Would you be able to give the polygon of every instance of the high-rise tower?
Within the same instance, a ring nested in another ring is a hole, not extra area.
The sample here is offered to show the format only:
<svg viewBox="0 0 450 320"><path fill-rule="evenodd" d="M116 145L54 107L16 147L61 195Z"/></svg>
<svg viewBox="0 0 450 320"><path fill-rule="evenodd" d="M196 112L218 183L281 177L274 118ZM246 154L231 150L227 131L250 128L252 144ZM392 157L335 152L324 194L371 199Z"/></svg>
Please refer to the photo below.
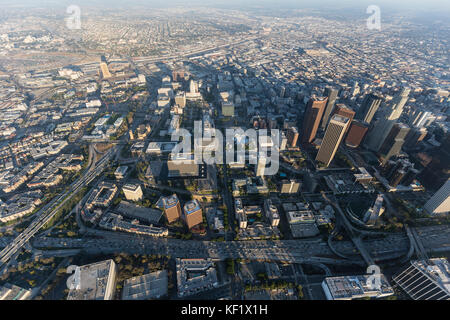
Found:
<svg viewBox="0 0 450 320"><path fill-rule="evenodd" d="M319 161L323 163L328 167L333 159L338 148L351 121L346 117L338 115L334 115L330 121L328 126L320 148L315 161Z"/></svg>
<svg viewBox="0 0 450 320"><path fill-rule="evenodd" d="M450 212L450 179L448 179L446 183L437 191L429 201L425 204L424 209L430 214L439 214L446 213Z"/></svg>
<svg viewBox="0 0 450 320"><path fill-rule="evenodd" d="M325 130L334 107L336 99L339 91L337 89L330 87L325 88L325 93L328 99L326 106L324 110L321 126L322 129Z"/></svg>
<svg viewBox="0 0 450 320"><path fill-rule="evenodd" d="M403 111L403 109L407 101L410 90L406 88L401 91L392 101L387 109L379 120L375 124L373 128L369 133L367 141L367 145L372 151L378 152L394 125L396 123Z"/></svg>
<svg viewBox="0 0 450 320"><path fill-rule="evenodd" d="M406 137L410 129L408 126L402 123L395 123L391 129L379 150L379 154L381 155L382 161L382 165L386 164L390 158L399 154L403 146Z"/></svg>
<svg viewBox="0 0 450 320"><path fill-rule="evenodd" d="M327 103L328 99L322 97L320 98L313 96L309 101L307 105L303 122L302 135L302 143L305 144L311 143L315 139L318 128L324 111Z"/></svg>
<svg viewBox="0 0 450 320"><path fill-rule="evenodd" d="M356 118L360 120L369 124L370 124L376 112L381 104L383 100L384 99L380 96L376 94L372 93L366 95L356 115Z"/></svg>

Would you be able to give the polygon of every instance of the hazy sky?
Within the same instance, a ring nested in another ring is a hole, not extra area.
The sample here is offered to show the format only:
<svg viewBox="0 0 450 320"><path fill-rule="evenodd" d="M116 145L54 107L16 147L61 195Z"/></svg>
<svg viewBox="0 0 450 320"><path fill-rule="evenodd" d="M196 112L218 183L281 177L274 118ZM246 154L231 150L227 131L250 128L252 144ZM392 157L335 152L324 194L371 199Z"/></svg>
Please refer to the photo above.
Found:
<svg viewBox="0 0 450 320"><path fill-rule="evenodd" d="M23 5L42 6L40 5L54 6L81 5L120 6L146 5L157 7L184 6L190 7L199 6L225 7L234 9L254 7L263 8L296 8L300 9L305 8L314 8L326 10L339 10L365 8L369 5L378 5L383 9L401 11L417 11L430 10L444 12L450 12L450 0L0 0L0 4L18 6Z"/></svg>

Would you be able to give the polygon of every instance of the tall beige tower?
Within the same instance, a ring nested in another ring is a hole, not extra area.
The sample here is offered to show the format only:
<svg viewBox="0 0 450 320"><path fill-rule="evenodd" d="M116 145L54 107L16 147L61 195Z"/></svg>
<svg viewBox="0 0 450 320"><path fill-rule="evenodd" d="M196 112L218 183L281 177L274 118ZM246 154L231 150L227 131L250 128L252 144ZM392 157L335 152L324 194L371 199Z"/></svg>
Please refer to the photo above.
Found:
<svg viewBox="0 0 450 320"><path fill-rule="evenodd" d="M350 119L346 117L339 115L334 115L330 121L328 126L320 148L316 158L316 161L323 163L328 167L335 155L338 148L344 137L346 131L350 123Z"/></svg>
<svg viewBox="0 0 450 320"><path fill-rule="evenodd" d="M437 214L442 214L450 212L450 179L448 179L446 183L437 191L429 201L425 204L424 208L430 215Z"/></svg>

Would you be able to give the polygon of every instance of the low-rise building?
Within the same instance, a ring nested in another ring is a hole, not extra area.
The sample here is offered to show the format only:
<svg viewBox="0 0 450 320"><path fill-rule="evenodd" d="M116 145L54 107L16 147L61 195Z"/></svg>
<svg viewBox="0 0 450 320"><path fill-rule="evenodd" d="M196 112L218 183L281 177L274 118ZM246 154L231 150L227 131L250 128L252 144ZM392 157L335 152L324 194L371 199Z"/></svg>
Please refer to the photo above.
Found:
<svg viewBox="0 0 450 320"><path fill-rule="evenodd" d="M184 297L189 296L211 289L216 288L218 284L217 272L211 259L183 259L177 258L176 261L177 279L178 297Z"/></svg>
<svg viewBox="0 0 450 320"><path fill-rule="evenodd" d="M115 170L114 174L117 180L120 180L124 178L128 170L128 167L126 166L120 166Z"/></svg>
<svg viewBox="0 0 450 320"><path fill-rule="evenodd" d="M131 278L124 281L123 289L122 294L122 300L137 300L158 299L162 297L167 296L168 292L168 274L167 270L161 270L144 275Z"/></svg>
<svg viewBox="0 0 450 320"><path fill-rule="evenodd" d="M122 216L115 214L111 212L107 212L101 219L99 223L99 226L105 229L116 231L120 231L138 234L155 237L168 237L168 228L155 227L152 225L141 225L137 219L132 220L131 222L124 220Z"/></svg>
<svg viewBox="0 0 450 320"><path fill-rule="evenodd" d="M117 192L117 186L114 184L106 182L102 182L98 187L94 189L89 198L88 197L87 205L86 205L88 209L91 208L95 206L104 207L108 207Z"/></svg>
<svg viewBox="0 0 450 320"><path fill-rule="evenodd" d="M71 279L73 280L70 290L67 297L67 300L113 300L116 287L116 280L117 268L115 263L112 259L104 261L98 262L78 267Z"/></svg>
<svg viewBox="0 0 450 320"><path fill-rule="evenodd" d="M301 185L300 181L290 179L292 180L285 180L281 181L280 186L280 193L283 194L296 194L299 192Z"/></svg>
<svg viewBox="0 0 450 320"><path fill-rule="evenodd" d="M130 201L139 201L143 199L143 194L141 186L138 184L125 184L122 189L126 199Z"/></svg>
<svg viewBox="0 0 450 320"><path fill-rule="evenodd" d="M0 286L0 300L30 300L31 298L32 290L22 288L13 284L7 283L2 286Z"/></svg>
<svg viewBox="0 0 450 320"><path fill-rule="evenodd" d="M380 277L380 284L377 288L377 283L372 283L371 279L372 275L347 276L337 277L328 277L323 280L322 284L322 288L328 300L349 300L370 297L380 298L389 296L394 294L394 292L387 280L385 276L381 274Z"/></svg>
<svg viewBox="0 0 450 320"><path fill-rule="evenodd" d="M42 192L39 190L31 191L20 194L17 194L5 202L0 201L0 222L4 223L18 219L35 211L42 202L41 200L43 196Z"/></svg>
<svg viewBox="0 0 450 320"><path fill-rule="evenodd" d="M162 215L162 211L158 209L148 208L142 207L126 201L121 201L119 205L114 209L114 211L126 217L128 217L152 224L158 223L160 220Z"/></svg>

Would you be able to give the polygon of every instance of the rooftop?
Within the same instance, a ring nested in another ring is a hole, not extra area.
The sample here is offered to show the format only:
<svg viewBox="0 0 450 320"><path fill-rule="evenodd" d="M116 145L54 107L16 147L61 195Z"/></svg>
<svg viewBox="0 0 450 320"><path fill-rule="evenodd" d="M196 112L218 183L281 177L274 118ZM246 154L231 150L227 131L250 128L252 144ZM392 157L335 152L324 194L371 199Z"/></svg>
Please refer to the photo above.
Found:
<svg viewBox="0 0 450 320"><path fill-rule="evenodd" d="M191 214L199 210L201 210L201 207L198 201L197 200L194 200L187 202L184 207L184 210L186 214L187 215Z"/></svg>

